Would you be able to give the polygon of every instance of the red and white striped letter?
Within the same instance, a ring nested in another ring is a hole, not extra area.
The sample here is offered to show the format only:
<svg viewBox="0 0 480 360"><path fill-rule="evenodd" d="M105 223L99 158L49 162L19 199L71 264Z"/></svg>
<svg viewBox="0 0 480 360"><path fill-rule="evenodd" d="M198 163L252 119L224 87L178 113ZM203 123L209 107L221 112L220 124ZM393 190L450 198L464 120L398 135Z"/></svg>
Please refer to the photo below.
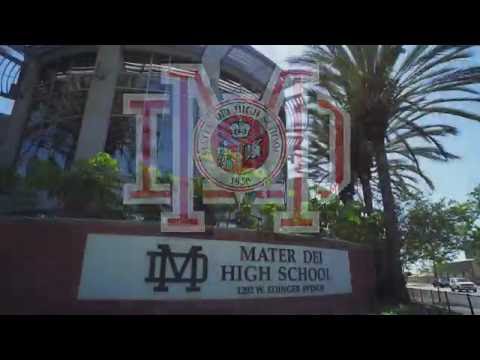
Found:
<svg viewBox="0 0 480 360"><path fill-rule="evenodd" d="M180 74L167 73L164 79L163 83L172 86L172 109L173 165L172 204L172 211L169 213L162 213L161 220L161 232L205 232L204 212L196 211L193 210L193 193L194 189L193 182L193 148L194 106L195 81L191 76Z"/></svg>
<svg viewBox="0 0 480 360"><path fill-rule="evenodd" d="M128 205L143 204L170 204L171 195L169 184L158 184L156 179L157 173L157 151L156 147L157 141L157 115L161 113L168 113L168 95L164 94L159 95L135 94L124 94L124 114L136 114L136 184L125 184L123 190L123 202Z"/></svg>
<svg viewBox="0 0 480 360"><path fill-rule="evenodd" d="M307 174L308 166L307 162L308 142L307 134L308 118L308 113L304 96L304 91L301 79L296 79L293 86L285 90L285 103L287 130L288 156L287 193L287 212L276 212L274 220L274 231L280 233L307 233L319 231L319 216L318 212L312 212L308 210L309 204L309 192Z"/></svg>

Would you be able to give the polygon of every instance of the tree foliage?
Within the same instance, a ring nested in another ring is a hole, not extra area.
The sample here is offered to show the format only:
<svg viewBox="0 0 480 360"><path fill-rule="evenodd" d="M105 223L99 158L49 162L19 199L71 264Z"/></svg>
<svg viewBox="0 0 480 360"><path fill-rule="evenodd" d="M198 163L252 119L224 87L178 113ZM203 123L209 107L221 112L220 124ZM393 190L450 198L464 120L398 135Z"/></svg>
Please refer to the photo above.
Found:
<svg viewBox="0 0 480 360"><path fill-rule="evenodd" d="M404 205L408 207L402 220L403 244L402 254L405 263L412 264L422 260L426 260L431 261L436 277L438 265L453 260L464 245L465 238L470 230L471 222L470 210L468 204L443 199L439 201L432 201L420 196L418 196Z"/></svg>
<svg viewBox="0 0 480 360"><path fill-rule="evenodd" d="M469 208L470 221L464 243L463 248L465 252L467 257L472 257L480 261L480 185L477 185L471 193L470 193L466 202L466 206Z"/></svg>

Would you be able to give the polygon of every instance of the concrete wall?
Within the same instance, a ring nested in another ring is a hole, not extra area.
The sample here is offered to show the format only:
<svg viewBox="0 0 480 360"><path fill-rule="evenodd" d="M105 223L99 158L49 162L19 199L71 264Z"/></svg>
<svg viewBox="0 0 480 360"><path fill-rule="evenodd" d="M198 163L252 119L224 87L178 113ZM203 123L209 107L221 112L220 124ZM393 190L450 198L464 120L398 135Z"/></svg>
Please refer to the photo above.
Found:
<svg viewBox="0 0 480 360"><path fill-rule="evenodd" d="M420 283L425 284L423 283L430 284L433 282L434 278L434 276L433 275L429 275L417 276L413 275L413 276L408 277L408 282L411 283Z"/></svg>
<svg viewBox="0 0 480 360"><path fill-rule="evenodd" d="M375 304L374 292L375 284L375 274L372 253L368 248L344 242L235 230L210 230L204 234L170 234L192 238L203 238L207 241L224 240L251 241L281 244L314 246L348 250L352 280L352 294L313 297L252 300L217 300L164 302L158 301L78 301L77 296L87 233L151 235L162 236L159 232L159 224L143 224L121 221L30 220L7 218L0 218L0 314L171 314L175 313L256 314L280 313L289 314L334 314L367 313L372 312Z"/></svg>

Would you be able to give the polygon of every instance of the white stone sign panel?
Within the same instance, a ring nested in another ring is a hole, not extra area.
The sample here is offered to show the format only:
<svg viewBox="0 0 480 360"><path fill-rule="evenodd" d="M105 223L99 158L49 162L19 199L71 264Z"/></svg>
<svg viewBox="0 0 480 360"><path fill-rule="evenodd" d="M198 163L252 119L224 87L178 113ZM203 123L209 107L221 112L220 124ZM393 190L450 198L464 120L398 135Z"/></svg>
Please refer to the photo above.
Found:
<svg viewBox="0 0 480 360"><path fill-rule="evenodd" d="M82 300L173 300L244 299L319 296L339 294L348 294L352 292L348 251L313 247L250 242L194 239L167 237L89 234L84 255L78 298Z"/></svg>

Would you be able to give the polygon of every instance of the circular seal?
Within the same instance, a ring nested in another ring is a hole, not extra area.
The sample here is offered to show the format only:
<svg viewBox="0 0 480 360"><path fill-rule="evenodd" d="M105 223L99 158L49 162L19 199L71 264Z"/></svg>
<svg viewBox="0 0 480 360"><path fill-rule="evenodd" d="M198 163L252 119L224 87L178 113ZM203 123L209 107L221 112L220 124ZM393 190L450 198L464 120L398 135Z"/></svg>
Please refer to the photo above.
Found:
<svg viewBox="0 0 480 360"><path fill-rule="evenodd" d="M198 169L203 176L222 188L230 191L243 192L251 191L263 185L268 180L275 178L281 170L284 164L286 156L286 145L285 128L280 119L259 102L254 100L238 98L222 102L217 107L214 114L200 120L195 128L194 143L194 158Z"/></svg>

